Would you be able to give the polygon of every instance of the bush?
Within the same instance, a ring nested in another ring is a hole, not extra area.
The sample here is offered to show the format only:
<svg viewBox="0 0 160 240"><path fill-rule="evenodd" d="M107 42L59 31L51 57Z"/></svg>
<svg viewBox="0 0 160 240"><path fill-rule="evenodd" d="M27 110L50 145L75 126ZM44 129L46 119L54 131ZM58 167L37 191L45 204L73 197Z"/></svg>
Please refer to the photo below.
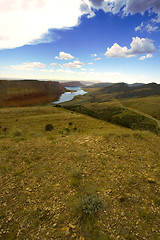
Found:
<svg viewBox="0 0 160 240"><path fill-rule="evenodd" d="M80 185L80 181L82 177L81 173L81 169L80 168L72 167L71 174L71 183L70 181L71 186L76 187L78 188Z"/></svg>
<svg viewBox="0 0 160 240"><path fill-rule="evenodd" d="M81 172L81 168L79 167L72 167L71 173L71 177L76 178L78 180L80 180L82 177Z"/></svg>
<svg viewBox="0 0 160 240"><path fill-rule="evenodd" d="M6 127L2 129L4 130L3 131L6 133L7 129Z"/></svg>
<svg viewBox="0 0 160 240"><path fill-rule="evenodd" d="M102 208L102 203L98 196L94 194L95 195L86 195L82 198L81 198L77 207L77 209L82 215L84 214L90 216L95 214L100 210L98 209Z"/></svg>
<svg viewBox="0 0 160 240"><path fill-rule="evenodd" d="M51 124L47 124L45 127L45 131L52 131L53 129L53 125Z"/></svg>
<svg viewBox="0 0 160 240"><path fill-rule="evenodd" d="M15 130L13 133L14 138L15 137L19 137L23 135L23 131L21 130Z"/></svg>

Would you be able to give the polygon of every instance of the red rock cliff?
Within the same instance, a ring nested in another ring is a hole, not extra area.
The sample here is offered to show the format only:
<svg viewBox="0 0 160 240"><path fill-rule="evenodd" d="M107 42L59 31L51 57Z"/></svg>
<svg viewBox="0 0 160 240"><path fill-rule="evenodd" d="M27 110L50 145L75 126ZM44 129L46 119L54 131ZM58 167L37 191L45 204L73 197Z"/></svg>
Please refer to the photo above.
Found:
<svg viewBox="0 0 160 240"><path fill-rule="evenodd" d="M61 94L65 92L65 89L59 82L49 81L25 80L0 80L0 107L19 106L23 106L36 105L54 101L59 98Z"/></svg>

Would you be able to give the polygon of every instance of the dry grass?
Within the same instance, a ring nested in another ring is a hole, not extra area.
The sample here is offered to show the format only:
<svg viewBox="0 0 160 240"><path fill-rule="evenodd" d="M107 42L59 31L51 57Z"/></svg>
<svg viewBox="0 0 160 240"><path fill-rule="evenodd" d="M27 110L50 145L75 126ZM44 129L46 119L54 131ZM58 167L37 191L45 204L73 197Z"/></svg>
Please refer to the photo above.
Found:
<svg viewBox="0 0 160 240"><path fill-rule="evenodd" d="M0 137L0 187L1 201L0 220L0 238L4 240L17 239L85 239L160 239L159 227L160 223L160 194L159 190L160 178L160 138L152 133L127 130L105 122L58 108L48 107L26 107L28 108L0 109ZM83 221L75 210L76 203L87 194L95 195L102 201L104 206L94 218L88 218ZM44 126L49 123L55 127L51 132L46 132ZM22 135L18 136L12 135L15 130L22 130ZM77 184L72 184L74 178ZM8 128L4 133L3 128ZM67 127L69 131L65 132Z"/></svg>

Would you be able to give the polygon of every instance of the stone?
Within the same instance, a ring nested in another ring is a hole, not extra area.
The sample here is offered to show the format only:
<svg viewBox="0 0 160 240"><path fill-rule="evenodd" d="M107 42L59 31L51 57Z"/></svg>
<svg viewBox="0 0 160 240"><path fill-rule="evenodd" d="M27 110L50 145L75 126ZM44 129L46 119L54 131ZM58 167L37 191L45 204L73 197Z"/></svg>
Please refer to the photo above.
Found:
<svg viewBox="0 0 160 240"><path fill-rule="evenodd" d="M70 228L68 227L64 227L62 230L64 231L65 235L69 235L70 233Z"/></svg>
<svg viewBox="0 0 160 240"><path fill-rule="evenodd" d="M149 183L156 183L156 180L153 178L149 178L147 179Z"/></svg>
<svg viewBox="0 0 160 240"><path fill-rule="evenodd" d="M75 229L76 227L76 226L70 223L69 224L69 228L71 229Z"/></svg>

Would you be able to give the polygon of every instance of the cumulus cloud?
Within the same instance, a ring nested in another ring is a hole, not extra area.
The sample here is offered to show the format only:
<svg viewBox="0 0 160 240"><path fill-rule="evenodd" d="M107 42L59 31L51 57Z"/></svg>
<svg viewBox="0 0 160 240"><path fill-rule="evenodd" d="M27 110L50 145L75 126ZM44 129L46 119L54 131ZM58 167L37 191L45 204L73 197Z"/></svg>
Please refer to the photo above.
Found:
<svg viewBox="0 0 160 240"><path fill-rule="evenodd" d="M108 46L106 53L104 55L108 57L112 57L123 58L127 58L132 57L135 55L128 54L128 50L126 46L124 47L119 46L117 43L114 43L112 47L110 49Z"/></svg>
<svg viewBox="0 0 160 240"><path fill-rule="evenodd" d="M0 0L0 27L1 31L0 42L0 49L13 48L23 46L23 45L35 43L36 40L41 39L41 42L43 42L44 34L49 34L49 29L64 29L72 27L78 25L80 21L79 20L82 15L90 12L91 9L89 4L87 12L80 8L82 2L87 2L87 0L81 1L83 0L60 0L56 1L48 0L6 0ZM50 41L54 40L52 38ZM45 37L44 41L46 41Z"/></svg>
<svg viewBox="0 0 160 240"><path fill-rule="evenodd" d="M126 46L123 47L119 46L116 42L110 49L108 46L106 53L104 55L108 57L126 58L135 57L136 55L145 54L150 54L154 52L155 52L155 48L153 42L153 40L146 38L133 37L130 46L131 46L129 50Z"/></svg>
<svg viewBox="0 0 160 240"><path fill-rule="evenodd" d="M103 4L104 0L90 0L91 3L95 6L101 6Z"/></svg>
<svg viewBox="0 0 160 240"><path fill-rule="evenodd" d="M98 61L101 60L101 57L97 57L99 58L95 58L94 61Z"/></svg>
<svg viewBox="0 0 160 240"><path fill-rule="evenodd" d="M71 68L81 68L84 64L85 63L79 61L79 60L77 61L71 62L63 64L64 67Z"/></svg>
<svg viewBox="0 0 160 240"><path fill-rule="evenodd" d="M142 56L138 59L142 61L147 58L152 58L154 56L151 54L147 54L146 56Z"/></svg>
<svg viewBox="0 0 160 240"><path fill-rule="evenodd" d="M41 72L49 73L53 73L56 72L52 69L40 69Z"/></svg>
<svg viewBox="0 0 160 240"><path fill-rule="evenodd" d="M50 65L53 67L57 66L57 63L51 63Z"/></svg>
<svg viewBox="0 0 160 240"><path fill-rule="evenodd" d="M55 71L57 72L64 73L68 73L68 74L72 73L76 73L74 71L67 69L59 69Z"/></svg>
<svg viewBox="0 0 160 240"><path fill-rule="evenodd" d="M97 57L97 54L91 54L91 57Z"/></svg>
<svg viewBox="0 0 160 240"><path fill-rule="evenodd" d="M28 44L36 44L44 42L50 42L57 38L54 33L54 29L67 29L71 28L80 24L80 20L81 16L85 14L89 17L95 17L95 10L101 9L105 12L110 12L116 14L120 12L125 16L129 14L134 14L139 13L143 14L147 11L154 17L150 20L156 25L152 25L152 28L148 26L148 31L152 32L160 21L160 0L60 0L56 1L48 0L0 0L0 27L1 31L0 38L0 49L14 48L22 46ZM52 35L50 33L52 29Z"/></svg>
<svg viewBox="0 0 160 240"><path fill-rule="evenodd" d="M153 0L149 1L143 0L128 0L125 8L125 11L130 13L133 14L137 13L138 12L144 14L145 11L150 9L150 11L152 11L156 13L158 13L160 10L160 1L158 0Z"/></svg>
<svg viewBox="0 0 160 240"><path fill-rule="evenodd" d="M88 65L93 65L93 62L89 62Z"/></svg>
<svg viewBox="0 0 160 240"><path fill-rule="evenodd" d="M58 56L54 57L57 59L61 59L62 61L62 59L67 60L75 59L74 58L71 54L63 52L60 52L59 54L59 58Z"/></svg>
<svg viewBox="0 0 160 240"><path fill-rule="evenodd" d="M120 12L125 16L129 15L129 14L133 15L137 13L143 14L147 11L151 14L149 15L153 14L153 17L151 21L152 23L154 22L155 24L160 22L160 1L158 0L90 0L91 3L93 8L99 9L103 9L105 13L106 12L110 12L114 14L116 14ZM156 29L160 27L156 26L152 26L153 28L157 27ZM148 28L144 28L145 31L150 31L146 29ZM153 29L151 30L150 28L151 32Z"/></svg>
<svg viewBox="0 0 160 240"><path fill-rule="evenodd" d="M90 0L90 2L92 5L92 7L95 7L100 8L107 12L117 13L121 10L126 14L134 14L139 13L144 14L144 12L148 10L158 13L160 9L160 1L158 0L119 0Z"/></svg>
<svg viewBox="0 0 160 240"><path fill-rule="evenodd" d="M39 68L44 68L47 66L45 64L38 62L27 62L29 63L24 63L20 65L12 65L8 67L6 67L6 68L14 70L33 70Z"/></svg>

